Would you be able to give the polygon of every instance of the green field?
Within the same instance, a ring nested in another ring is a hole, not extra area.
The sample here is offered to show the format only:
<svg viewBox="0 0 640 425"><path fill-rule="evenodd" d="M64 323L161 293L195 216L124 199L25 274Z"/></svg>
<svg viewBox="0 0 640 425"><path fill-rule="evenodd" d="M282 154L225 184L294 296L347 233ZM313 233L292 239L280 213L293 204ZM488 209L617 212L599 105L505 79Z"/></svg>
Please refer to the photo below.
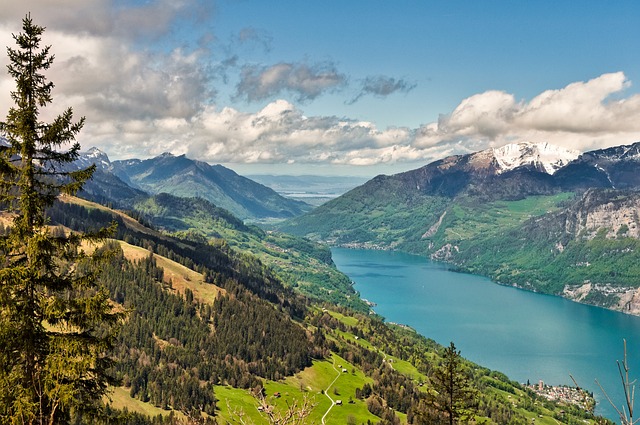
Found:
<svg viewBox="0 0 640 425"><path fill-rule="evenodd" d="M320 425L322 417L332 405L330 398L334 401L341 400L343 405L334 405L324 420L329 424L344 424L351 415L359 423L365 423L369 420L378 422L379 418L369 413L365 401L355 399L355 390L362 387L365 383L373 383L372 379L365 376L363 372L333 353L330 359L315 362L312 366L281 382L265 381L265 403L274 406L276 411L283 412L291 405L301 406L306 398L313 408L306 422ZM263 413L258 410L259 402L248 390L236 389L226 386L216 386L215 391L220 411L218 419L230 424L241 424L240 418L249 419L256 424L268 423ZM341 372L344 368L348 372Z"/></svg>
<svg viewBox="0 0 640 425"><path fill-rule="evenodd" d="M130 397L130 393L129 389L122 387L113 387L105 398L106 402L118 409L126 409L129 411L143 414L151 417L162 416L169 416L172 412L176 417L185 419L185 417L181 412L166 410L156 407L149 403Z"/></svg>

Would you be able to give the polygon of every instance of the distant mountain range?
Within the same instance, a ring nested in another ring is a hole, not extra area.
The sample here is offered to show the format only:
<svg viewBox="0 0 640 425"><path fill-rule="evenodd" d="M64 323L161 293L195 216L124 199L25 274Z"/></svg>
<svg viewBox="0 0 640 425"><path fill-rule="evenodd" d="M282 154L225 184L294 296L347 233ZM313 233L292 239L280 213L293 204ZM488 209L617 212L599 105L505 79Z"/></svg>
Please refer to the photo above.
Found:
<svg viewBox="0 0 640 425"><path fill-rule="evenodd" d="M204 162L166 153L154 158L142 160L137 159L110 161L107 154L94 147L83 153L76 162L77 167L85 167L96 163L97 169L93 181L85 186L85 192L98 201L108 199L128 205L137 197L145 193L152 194L166 193L183 197L199 197L229 211L240 219L261 220L275 218L291 218L310 210L311 206L303 202L283 197L272 189L240 175L221 165L211 165Z"/></svg>
<svg viewBox="0 0 640 425"><path fill-rule="evenodd" d="M366 182L368 178L356 176L334 176L300 175L295 176L289 175L247 175L247 177L259 183L266 185L287 198L296 199L307 203L316 206L335 198L356 187Z"/></svg>
<svg viewBox="0 0 640 425"><path fill-rule="evenodd" d="M635 264L640 264L639 220L640 192L640 143L592 151L581 154L545 144L519 143L465 155L451 156L414 170L390 176L381 175L304 215L290 220L280 226L281 230L342 246L403 250L456 264L463 270L486 275L501 283L564 296L584 302L640 314L639 270Z"/></svg>

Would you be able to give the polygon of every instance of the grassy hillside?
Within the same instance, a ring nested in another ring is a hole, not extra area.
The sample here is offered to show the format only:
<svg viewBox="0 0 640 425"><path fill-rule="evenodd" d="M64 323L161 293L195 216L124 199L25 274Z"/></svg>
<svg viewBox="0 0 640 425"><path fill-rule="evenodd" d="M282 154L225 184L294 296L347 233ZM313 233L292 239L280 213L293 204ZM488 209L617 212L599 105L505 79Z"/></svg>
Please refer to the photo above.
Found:
<svg viewBox="0 0 640 425"><path fill-rule="evenodd" d="M114 391L108 414L124 423L175 423L186 417L223 423L272 423L257 409L260 404L281 413L308 400L311 406L307 423L346 423L422 424L444 419L438 408L429 403L434 374L442 362L442 347L404 327L387 325L378 318L336 306L317 306L293 293L254 256L233 250L218 240L199 242L162 235L123 224L120 214L103 209L65 204L50 213L53 221L71 228L81 226L90 227L112 219L120 220L119 241L103 247L114 250L114 255L108 264L103 265L101 280L114 301L130 312L118 338L115 372L122 382ZM593 418L577 408L545 401L500 374L462 360L465 372L477 394L477 419L487 424L530 424L533 417L540 423L554 423L555 418L577 423L595 423ZM256 393L264 394L264 401L256 400Z"/></svg>
<svg viewBox="0 0 640 425"><path fill-rule="evenodd" d="M171 195L163 194L136 203L134 207L144 219L157 227L180 237L201 242L213 239L221 239L237 250L250 253L272 269L285 284L318 301L325 301L367 312L370 308L357 297L349 279L336 269L331 259L329 248L306 239L275 231L265 231L255 226L246 225L225 210L214 206L206 200L195 198L179 198Z"/></svg>
<svg viewBox="0 0 640 425"><path fill-rule="evenodd" d="M226 291L218 286L205 282L205 276L201 273L196 272L177 262L153 253L147 249L137 246L129 244L123 241L118 241L120 247L125 258L132 262L136 262L143 261L147 259L153 259L158 267L163 270L162 281L172 292L185 297L188 291L191 293L195 301L201 303L212 303L217 297L226 295Z"/></svg>

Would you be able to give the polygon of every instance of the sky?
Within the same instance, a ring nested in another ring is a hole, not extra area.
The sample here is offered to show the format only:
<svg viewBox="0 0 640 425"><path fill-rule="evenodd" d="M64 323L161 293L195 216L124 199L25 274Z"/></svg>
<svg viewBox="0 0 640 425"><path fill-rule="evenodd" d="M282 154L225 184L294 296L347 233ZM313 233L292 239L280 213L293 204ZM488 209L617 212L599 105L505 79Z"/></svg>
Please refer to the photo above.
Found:
<svg viewBox="0 0 640 425"><path fill-rule="evenodd" d="M112 159L147 158L166 152L227 166L242 174L298 174L375 176L413 169L449 155L467 153L520 141L546 142L579 152L640 141L640 2L628 1L394 0L23 0L0 2L0 45L16 47L11 35L21 32L22 18L29 12L35 23L46 27L42 45L50 45L56 59L46 75L54 83L53 104L41 113L44 120L70 107L87 121L77 139L85 149L96 146ZM14 83L5 72L0 73L0 121L6 116ZM7 55L0 55L0 69L6 69Z"/></svg>

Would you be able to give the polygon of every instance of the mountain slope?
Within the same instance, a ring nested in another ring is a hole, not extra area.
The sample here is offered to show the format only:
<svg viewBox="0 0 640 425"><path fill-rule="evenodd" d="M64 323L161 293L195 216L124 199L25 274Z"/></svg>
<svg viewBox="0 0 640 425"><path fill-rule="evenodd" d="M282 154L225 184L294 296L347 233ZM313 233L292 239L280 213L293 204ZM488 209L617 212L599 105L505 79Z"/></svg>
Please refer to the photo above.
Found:
<svg viewBox="0 0 640 425"><path fill-rule="evenodd" d="M166 193L184 197L200 197L228 210L241 219L291 218L309 210L310 206L302 202L284 198L271 189L239 175L233 171L220 165L210 165L204 162L192 160L183 156L174 156L170 154L164 154L157 157L145 160L112 161L110 169L116 176L140 189L153 194Z"/></svg>
<svg viewBox="0 0 640 425"><path fill-rule="evenodd" d="M252 253L273 270L287 285L316 300L323 300L362 311L369 311L368 305L357 297L350 280L335 268L328 248L301 238L277 232L266 232L254 226L248 226L227 210L219 207L202 198L185 198L164 193L150 195L138 189L134 189L109 171L114 168L107 155L95 147L81 155L74 165L78 168L85 168L93 164L97 166L94 178L79 195L85 198L124 209L133 216L156 228L194 242L204 243L212 239L223 240L234 248ZM137 160L128 161L130 167L138 166L155 175L153 179L168 180L199 164L184 157L176 157L167 154L163 156L162 166L150 160L146 165ZM123 215L127 225L131 225L131 217ZM227 174L241 178L228 169ZM272 191L254 183L262 190ZM128 176L124 175L124 179L129 181Z"/></svg>
<svg viewBox="0 0 640 425"><path fill-rule="evenodd" d="M160 194L155 196L139 200L131 206L144 220L155 227L192 241L204 241L214 239L223 240L233 248L251 253L272 269L286 285L290 286L314 300L325 301L364 312L369 311L369 307L357 297L350 280L336 269L331 259L331 253L327 247L305 239L278 232L267 232L255 226L247 225L224 209L218 208L204 199L194 198L181 198L167 194Z"/></svg>
<svg viewBox="0 0 640 425"><path fill-rule="evenodd" d="M102 265L101 279L113 301L127 309L128 319L118 338L116 371L122 380L104 423L158 423L158 419L145 418L144 412L164 413L163 423L175 423L182 418L198 418L211 424L214 418L225 423L270 423L256 408L260 403L253 396L265 393L264 403L276 412L282 412L306 399L311 401L310 419L316 421L325 415L328 423L349 423L352 415L360 421L421 424L438 423L446 417L428 403L428 392L443 354L442 347L404 327L387 325L378 318L332 307L319 308L292 294L253 257L229 249L224 243L208 244L176 239L136 225L122 223L122 214L86 202L69 199L67 203L57 205L49 212L53 223L72 228L91 228L114 219L121 222L117 237L130 242L108 243L103 249L114 249L114 254L108 264ZM459 359L476 392L479 408L476 418L486 424L525 424L535 417L542 423L553 423L553 416L561 415L568 420L594 424L594 417L576 406L545 402L505 376ZM101 423L98 418L85 418L78 423ZM346 401L343 405L331 408L338 397ZM112 410L127 405L133 412Z"/></svg>
<svg viewBox="0 0 640 425"><path fill-rule="evenodd" d="M472 199L476 202L489 202L497 200L516 200L535 195L550 195L559 192L555 178L546 172L547 168L553 169L559 164L565 163L573 153L527 143L521 143L498 149L491 149L467 155L452 156L429 164L418 169L390 176L378 176L344 195L321 206L305 215L288 221L278 228L292 233L340 244L352 243L409 250L413 252L420 252L420 238L457 199ZM549 152L559 152L557 159Z"/></svg>
<svg viewBox="0 0 640 425"><path fill-rule="evenodd" d="M640 175L638 171L640 164L640 142L631 145L621 146L587 152L557 172L556 178L563 189L584 189L595 187L621 189L640 188Z"/></svg>

